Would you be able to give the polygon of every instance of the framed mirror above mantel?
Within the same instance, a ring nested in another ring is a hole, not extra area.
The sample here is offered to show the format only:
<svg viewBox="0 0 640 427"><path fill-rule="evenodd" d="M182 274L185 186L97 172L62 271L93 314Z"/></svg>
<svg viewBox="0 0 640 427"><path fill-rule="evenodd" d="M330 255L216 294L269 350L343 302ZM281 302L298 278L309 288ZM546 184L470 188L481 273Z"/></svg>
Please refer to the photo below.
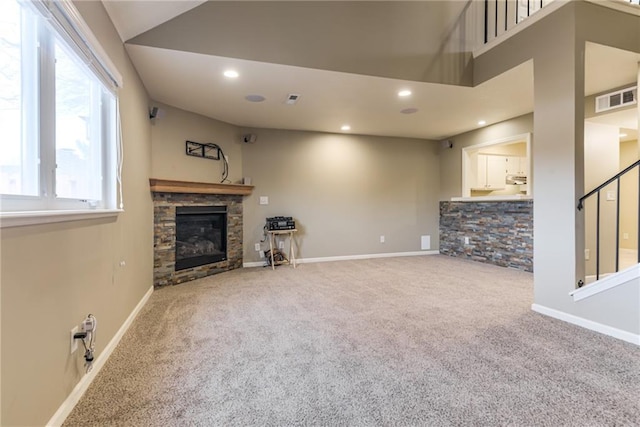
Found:
<svg viewBox="0 0 640 427"><path fill-rule="evenodd" d="M531 133L527 133L501 139L490 141L462 149L462 198L481 200L487 198L528 198L532 197L531 174Z"/></svg>

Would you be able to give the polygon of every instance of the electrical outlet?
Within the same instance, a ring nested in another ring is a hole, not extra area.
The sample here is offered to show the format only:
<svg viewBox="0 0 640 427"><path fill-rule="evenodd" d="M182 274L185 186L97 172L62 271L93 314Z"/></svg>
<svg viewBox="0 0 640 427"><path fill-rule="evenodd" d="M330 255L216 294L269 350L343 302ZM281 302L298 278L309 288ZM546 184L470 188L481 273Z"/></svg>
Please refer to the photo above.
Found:
<svg viewBox="0 0 640 427"><path fill-rule="evenodd" d="M470 240L469 237L464 237L464 243L465 245L469 245L470 244Z"/></svg>
<svg viewBox="0 0 640 427"><path fill-rule="evenodd" d="M623 233L623 238L624 240L628 240L629 238L629 233Z"/></svg>
<svg viewBox="0 0 640 427"><path fill-rule="evenodd" d="M385 237L386 236L382 235L380 237L380 243L385 243Z"/></svg>
<svg viewBox="0 0 640 427"><path fill-rule="evenodd" d="M278 244L278 248L280 249L284 249L284 241L279 241Z"/></svg>
<svg viewBox="0 0 640 427"><path fill-rule="evenodd" d="M590 249L585 249L585 260L589 260L590 258Z"/></svg>
<svg viewBox="0 0 640 427"><path fill-rule="evenodd" d="M70 334L70 340L71 338L70 347L70 354L72 354L77 350L78 346L78 340L73 338L75 337L74 336L79 330L78 326L75 326L71 329Z"/></svg>
<svg viewBox="0 0 640 427"><path fill-rule="evenodd" d="M259 204L262 205L268 205L269 203L269 197L267 196L260 196L259 199Z"/></svg>
<svg viewBox="0 0 640 427"><path fill-rule="evenodd" d="M261 248L260 243L255 243L254 247L255 251L261 252L259 251L261 251Z"/></svg>

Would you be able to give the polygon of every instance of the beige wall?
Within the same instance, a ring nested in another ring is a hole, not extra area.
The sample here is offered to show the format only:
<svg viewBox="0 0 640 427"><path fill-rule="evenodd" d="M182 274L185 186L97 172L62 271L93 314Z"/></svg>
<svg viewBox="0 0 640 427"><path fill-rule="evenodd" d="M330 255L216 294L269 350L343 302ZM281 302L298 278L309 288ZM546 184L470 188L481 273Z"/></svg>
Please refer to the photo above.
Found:
<svg viewBox="0 0 640 427"><path fill-rule="evenodd" d="M589 122L585 122L584 161L585 184L584 193L593 189L619 172L620 155L619 132L617 127ZM607 195L612 194L616 199L617 185L613 183L602 189L600 196L600 261L600 274L615 272L615 255L616 215L617 205L615 200L608 200ZM586 275L596 275L596 227L597 197L594 195L585 202L585 247L590 253L589 260L585 260Z"/></svg>
<svg viewBox="0 0 640 427"><path fill-rule="evenodd" d="M618 300L619 309L609 311L597 296L576 304L569 294L584 275L584 215L576 210L576 200L584 192L584 100L585 74L584 65L585 45L587 41L640 53L640 28L637 17L587 2L567 2L557 11L528 27L489 51L477 57L474 62L474 80L477 84L533 58L534 62L534 125L533 164L535 245L534 308L554 313L565 313L638 334L638 317L637 302L630 293L629 298ZM602 296L603 301L611 296Z"/></svg>
<svg viewBox="0 0 640 427"><path fill-rule="evenodd" d="M203 143L214 143L221 147L229 162L229 175L228 179L232 182L237 182L242 177L241 144L241 135L238 128L230 124L172 107L155 102L151 104L159 107L159 115L152 121L151 132L152 140L151 163L151 173L153 178L202 182L221 182L223 162L185 155L185 140Z"/></svg>
<svg viewBox="0 0 640 427"><path fill-rule="evenodd" d="M522 116L449 138L453 143L453 148L440 148L440 180L441 184L440 189L439 200L448 200L452 197L458 197L462 196L462 149L468 147L517 135L532 132L533 126L533 113ZM533 135L531 145L535 145L535 135ZM531 179L531 171L528 178Z"/></svg>
<svg viewBox="0 0 640 427"><path fill-rule="evenodd" d="M638 185L638 167L621 177L620 214L620 248L638 250L638 196L639 192ZM638 152L638 140L620 142L620 171L635 162L639 159ZM625 234L629 237L624 239Z"/></svg>
<svg viewBox="0 0 640 427"><path fill-rule="evenodd" d="M244 176L250 177L255 188L252 195L244 199L244 262L257 262L262 260L254 247L263 237L265 217L279 215L295 216L299 226L297 238L299 257L308 258L420 251L420 235L431 235L431 249L438 249L438 231L439 143L421 140L261 129L241 129L229 124L164 105L153 103L160 106L160 113L152 125L152 176L156 178L209 182L219 182L221 162L187 156L184 151L185 140L217 143L230 158L230 181L237 182ZM257 134L257 142L248 144L241 142L241 136L248 133ZM258 205L260 195L269 196L269 206ZM385 244L380 243L380 234L385 236ZM269 245L262 243L263 251Z"/></svg>
<svg viewBox="0 0 640 427"><path fill-rule="evenodd" d="M244 208L245 215L244 230L245 262L260 261L254 246L262 237L265 218L276 215L293 216L300 231L296 237L299 248L299 257L308 258L419 251L421 235L431 235L431 249L437 249L438 233L439 143L421 140L259 129L249 131L258 135L257 143L243 145L243 170L255 186L253 194L245 199ZM259 196L269 196L269 205L259 205ZM386 243L380 243L380 235L385 235Z"/></svg>
<svg viewBox="0 0 640 427"><path fill-rule="evenodd" d="M113 220L96 220L2 229L1 242L2 363L1 367L2 389L2 425L44 425L61 405L84 374L82 352L69 354L70 330L91 312L98 320L96 349L98 359L106 345L152 285L152 209L148 180L150 172L150 131L146 93L133 68L113 27L100 2L78 2L77 7L123 76L125 86L120 92L120 99L125 156L123 174L125 212ZM125 261L126 266L120 267L120 261Z"/></svg>

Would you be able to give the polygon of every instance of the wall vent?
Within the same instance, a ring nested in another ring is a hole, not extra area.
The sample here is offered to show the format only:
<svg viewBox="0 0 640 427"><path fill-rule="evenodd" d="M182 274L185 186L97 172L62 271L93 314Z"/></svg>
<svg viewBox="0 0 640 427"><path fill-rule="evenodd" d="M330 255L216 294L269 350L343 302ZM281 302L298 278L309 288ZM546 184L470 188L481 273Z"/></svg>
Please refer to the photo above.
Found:
<svg viewBox="0 0 640 427"><path fill-rule="evenodd" d="M596 113L607 111L625 106L632 105L637 103L637 86L635 86L596 97L595 108Z"/></svg>
<svg viewBox="0 0 640 427"><path fill-rule="evenodd" d="M299 94L288 94L286 99L285 102L287 104L291 105L295 104L299 100L300 96Z"/></svg>

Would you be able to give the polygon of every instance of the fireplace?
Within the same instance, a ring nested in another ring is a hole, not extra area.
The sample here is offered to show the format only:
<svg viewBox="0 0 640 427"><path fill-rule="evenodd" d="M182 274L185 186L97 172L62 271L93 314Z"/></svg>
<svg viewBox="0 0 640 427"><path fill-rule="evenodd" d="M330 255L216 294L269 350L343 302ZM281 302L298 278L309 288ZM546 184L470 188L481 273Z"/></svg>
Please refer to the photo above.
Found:
<svg viewBox="0 0 640 427"><path fill-rule="evenodd" d="M227 206L184 206L176 208L176 233L175 256L175 270L177 271L227 260Z"/></svg>
<svg viewBox="0 0 640 427"><path fill-rule="evenodd" d="M178 193L166 185L156 189L152 184L152 192L154 208L154 284L156 288L186 282L242 267L243 257L242 234L243 229L242 212L242 194L202 194L201 187L196 188L199 193L187 193L188 188L180 185ZM190 263L205 261L202 265L190 267L182 262L189 258ZM182 230L184 219L188 222L186 235ZM211 212L216 219L202 220ZM223 190L235 186L218 184ZM183 242L182 249L177 249L177 242ZM212 231L218 228L223 229L220 233ZM246 186L239 186L241 191ZM199 258L206 255L207 259ZM210 236L200 236L204 233Z"/></svg>

